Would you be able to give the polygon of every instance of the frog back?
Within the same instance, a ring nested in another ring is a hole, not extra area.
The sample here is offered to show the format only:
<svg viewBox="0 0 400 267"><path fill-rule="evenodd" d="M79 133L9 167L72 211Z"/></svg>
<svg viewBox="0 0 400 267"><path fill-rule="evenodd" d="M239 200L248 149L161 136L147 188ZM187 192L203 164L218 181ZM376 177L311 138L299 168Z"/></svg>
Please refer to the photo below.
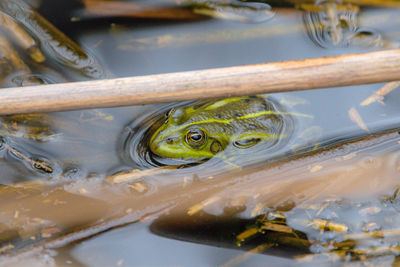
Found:
<svg viewBox="0 0 400 267"><path fill-rule="evenodd" d="M287 116L276 102L270 98L259 96L252 96L248 97L234 97L226 99L210 101L202 101L188 108L185 114L192 114L193 116L187 118L184 124L189 125L201 125L208 131L211 136L220 136L220 138L224 136L232 143L242 143L257 142L262 140L279 138L282 133Z"/></svg>

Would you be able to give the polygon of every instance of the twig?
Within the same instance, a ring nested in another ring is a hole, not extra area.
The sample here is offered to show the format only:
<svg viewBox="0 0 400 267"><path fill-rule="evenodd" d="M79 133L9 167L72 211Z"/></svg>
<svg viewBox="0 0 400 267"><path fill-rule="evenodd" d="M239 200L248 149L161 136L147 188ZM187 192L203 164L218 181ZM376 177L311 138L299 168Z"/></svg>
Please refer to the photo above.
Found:
<svg viewBox="0 0 400 267"><path fill-rule="evenodd" d="M273 63L185 72L103 80L26 87L22 88L10 88L0 90L0 114L8 114L59 111L144 104L212 98L279 92L292 91L394 81L400 80L400 49L384 51L319 58Z"/></svg>

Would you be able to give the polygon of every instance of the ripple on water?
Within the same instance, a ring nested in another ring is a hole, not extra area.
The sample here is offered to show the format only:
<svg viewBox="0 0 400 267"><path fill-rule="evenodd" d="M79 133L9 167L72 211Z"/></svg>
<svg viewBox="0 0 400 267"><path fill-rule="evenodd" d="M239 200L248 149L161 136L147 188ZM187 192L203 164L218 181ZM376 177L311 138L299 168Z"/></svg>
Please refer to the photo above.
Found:
<svg viewBox="0 0 400 267"><path fill-rule="evenodd" d="M121 147L122 154L121 157L122 161L129 166L133 166L133 167L143 169L151 167L158 167L168 165L182 164L182 162L171 161L167 159L162 159L151 153L149 149L149 142L153 132L165 121L165 114L173 107L184 104L169 103L157 106L153 111L136 119L130 124L125 127L121 135L119 146Z"/></svg>
<svg viewBox="0 0 400 267"><path fill-rule="evenodd" d="M21 145L13 140L13 138L8 137L1 140L5 140L3 142L0 151L1 158L3 158L11 164L22 173L28 172L30 176L35 177L44 177L51 178L60 177L63 172L63 169L60 163L54 160L50 159L55 157L50 155L46 155L46 152L41 151L37 151L32 147L31 147L26 144Z"/></svg>
<svg viewBox="0 0 400 267"><path fill-rule="evenodd" d="M303 19L308 35L313 42L320 47L324 48L345 47L355 46L362 47L373 47L381 45L381 34L373 29L362 28L359 24L359 7L350 5L341 5L339 1L319 1L313 9L309 8L303 8L306 10L303 16Z"/></svg>
<svg viewBox="0 0 400 267"><path fill-rule="evenodd" d="M8 77L8 78L5 83L6 86L13 87L33 86L40 85L48 84L52 84L56 83L60 81L54 77L50 77L49 75L37 74L18 74L18 73Z"/></svg>
<svg viewBox="0 0 400 267"><path fill-rule="evenodd" d="M128 166L141 169L171 165L176 165L182 167L191 167L198 166L195 168L191 168L191 173L214 173L226 170L226 165L235 166L237 167L272 159L278 156L284 155L291 150L287 145L292 138L295 120L291 115L280 115L280 121L269 125L275 129L279 138L272 138L271 140L260 142L253 146L243 148L243 147L232 141L225 149L223 157L215 157L210 160L187 159L183 160L178 160L162 158L152 153L149 148L149 141L156 129L162 125L166 119L165 115L173 107L182 107L191 105L196 102L177 103L160 105L152 112L136 119L130 125L126 126L121 136L119 145L123 152L121 156L123 162ZM285 111L282 107L270 97L268 100L276 111ZM225 168L220 167L225 166Z"/></svg>
<svg viewBox="0 0 400 267"><path fill-rule="evenodd" d="M20 24L27 29L32 36L37 40L40 41L40 48L53 60L77 74L87 78L99 79L104 78L109 78L113 76L103 67L95 57L78 46L75 42L68 38L65 34L61 32L32 8L22 0L16 0L12 1L0 1L0 10L16 20Z"/></svg>

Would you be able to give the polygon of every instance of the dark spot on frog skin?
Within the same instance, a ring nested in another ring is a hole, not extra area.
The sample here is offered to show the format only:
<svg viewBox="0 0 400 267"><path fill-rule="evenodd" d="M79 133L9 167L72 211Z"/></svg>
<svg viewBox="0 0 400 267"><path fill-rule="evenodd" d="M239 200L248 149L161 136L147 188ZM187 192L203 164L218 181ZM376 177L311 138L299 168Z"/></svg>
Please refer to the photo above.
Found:
<svg viewBox="0 0 400 267"><path fill-rule="evenodd" d="M248 98L246 98L241 100L243 101L241 102L248 103L250 102L250 99Z"/></svg>
<svg viewBox="0 0 400 267"><path fill-rule="evenodd" d="M166 141L167 144L172 144L173 143L173 139L171 138L167 138Z"/></svg>
<svg viewBox="0 0 400 267"><path fill-rule="evenodd" d="M221 119L223 117L219 114L215 114L215 118L217 119Z"/></svg>
<svg viewBox="0 0 400 267"><path fill-rule="evenodd" d="M235 118L240 118L238 117L244 116L240 113L236 113L234 114Z"/></svg>

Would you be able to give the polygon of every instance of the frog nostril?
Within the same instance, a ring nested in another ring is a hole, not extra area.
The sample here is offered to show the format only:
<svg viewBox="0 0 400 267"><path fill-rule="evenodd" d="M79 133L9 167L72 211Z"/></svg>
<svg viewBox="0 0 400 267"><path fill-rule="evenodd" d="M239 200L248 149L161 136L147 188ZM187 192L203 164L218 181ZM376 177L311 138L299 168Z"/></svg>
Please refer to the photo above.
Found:
<svg viewBox="0 0 400 267"><path fill-rule="evenodd" d="M173 143L173 139L171 138L167 138L166 141L167 144L172 144Z"/></svg>

